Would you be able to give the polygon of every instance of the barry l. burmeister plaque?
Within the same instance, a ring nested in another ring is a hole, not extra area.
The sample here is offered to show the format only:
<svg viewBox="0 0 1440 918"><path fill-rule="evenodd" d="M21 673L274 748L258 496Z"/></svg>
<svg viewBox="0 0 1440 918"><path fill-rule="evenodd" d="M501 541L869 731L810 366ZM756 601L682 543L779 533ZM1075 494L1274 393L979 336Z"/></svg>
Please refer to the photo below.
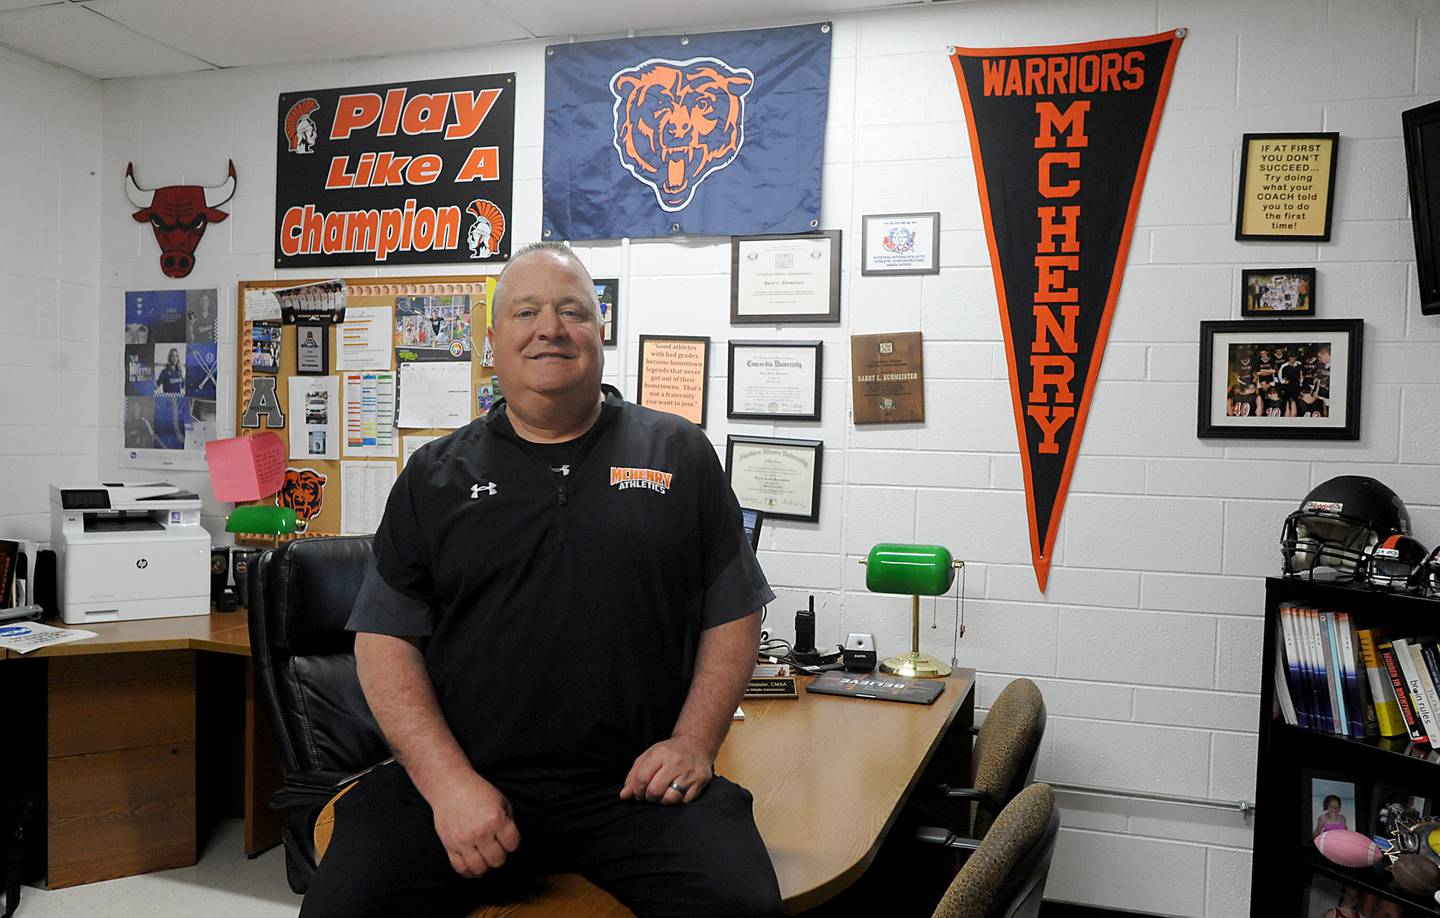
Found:
<svg viewBox="0 0 1440 918"><path fill-rule="evenodd" d="M924 420L923 361L922 332L851 336L853 416L855 424L918 422Z"/></svg>

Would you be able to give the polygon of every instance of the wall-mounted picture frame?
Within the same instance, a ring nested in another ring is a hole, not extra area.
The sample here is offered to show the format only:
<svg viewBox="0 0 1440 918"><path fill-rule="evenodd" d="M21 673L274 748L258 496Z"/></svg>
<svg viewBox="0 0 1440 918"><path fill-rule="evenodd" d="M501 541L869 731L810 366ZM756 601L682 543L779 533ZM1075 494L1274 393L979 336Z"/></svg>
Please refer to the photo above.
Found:
<svg viewBox="0 0 1440 918"><path fill-rule="evenodd" d="M1241 313L1243 317L1308 317L1316 315L1316 268L1265 268L1242 270Z"/></svg>
<svg viewBox="0 0 1440 918"><path fill-rule="evenodd" d="M296 338L296 375L326 375L330 372L329 361L329 326L325 324L298 322L294 327Z"/></svg>
<svg viewBox="0 0 1440 918"><path fill-rule="evenodd" d="M1421 312L1426 315L1440 314L1440 101L1402 112L1403 134L1406 158Z"/></svg>
<svg viewBox="0 0 1440 918"><path fill-rule="evenodd" d="M599 307L602 329L602 346L613 346L617 344L619 293L619 278L593 278Z"/></svg>
<svg viewBox="0 0 1440 918"><path fill-rule="evenodd" d="M1197 435L1202 438L1358 440L1361 417L1360 391L1363 319L1254 319L1201 322Z"/></svg>
<svg viewBox="0 0 1440 918"><path fill-rule="evenodd" d="M798 421L819 421L821 417L821 388L823 369L823 343L819 341L732 341L728 345L727 378L727 418Z"/></svg>
<svg viewBox="0 0 1440 918"><path fill-rule="evenodd" d="M762 510L768 519L786 519L818 523L823 441L817 440L728 435L726 446L726 475L742 509Z"/></svg>
<svg viewBox="0 0 1440 918"><path fill-rule="evenodd" d="M1247 241L1330 241L1332 204L1340 135L1336 132L1248 133L1243 135L1235 239Z"/></svg>
<svg viewBox="0 0 1440 918"><path fill-rule="evenodd" d="M731 238L731 324L835 323L840 319L841 230L826 230L815 233L792 235L736 236Z"/></svg>
<svg viewBox="0 0 1440 918"><path fill-rule="evenodd" d="M706 423L708 407L708 373L711 338L704 336L675 336L639 335L636 402L642 406L684 417L703 428Z"/></svg>
<svg viewBox="0 0 1440 918"><path fill-rule="evenodd" d="M939 273L940 212L920 212L918 213L862 215L861 252L861 276L892 275L926 275Z"/></svg>

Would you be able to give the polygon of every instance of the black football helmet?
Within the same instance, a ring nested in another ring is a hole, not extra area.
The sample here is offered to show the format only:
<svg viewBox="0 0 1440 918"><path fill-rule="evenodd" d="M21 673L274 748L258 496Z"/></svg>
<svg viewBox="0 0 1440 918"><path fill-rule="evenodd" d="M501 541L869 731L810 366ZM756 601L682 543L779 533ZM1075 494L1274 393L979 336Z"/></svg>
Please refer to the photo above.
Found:
<svg viewBox="0 0 1440 918"><path fill-rule="evenodd" d="M1281 547L1284 575L1314 577L1317 570L1328 567L1334 580L1353 581L1362 577L1364 563L1378 544L1391 535L1410 535L1410 519L1405 505L1391 489L1377 480L1361 476L1339 476L1316 486L1302 501L1299 509L1287 516L1282 530Z"/></svg>
<svg viewBox="0 0 1440 918"><path fill-rule="evenodd" d="M1423 591L1427 578L1428 559L1432 556L1420 542L1412 537L1395 533L1381 540L1361 564L1361 579L1373 587L1390 591Z"/></svg>

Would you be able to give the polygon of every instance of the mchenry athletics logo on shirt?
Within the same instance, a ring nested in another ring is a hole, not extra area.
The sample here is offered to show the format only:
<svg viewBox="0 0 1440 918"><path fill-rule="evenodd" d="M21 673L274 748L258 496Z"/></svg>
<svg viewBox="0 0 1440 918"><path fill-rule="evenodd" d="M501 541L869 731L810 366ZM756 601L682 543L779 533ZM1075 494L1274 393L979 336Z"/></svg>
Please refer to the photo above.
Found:
<svg viewBox="0 0 1440 918"><path fill-rule="evenodd" d="M673 473L650 469L612 466L610 470L610 484L620 490L639 488L649 489L663 494L667 492L672 482Z"/></svg>

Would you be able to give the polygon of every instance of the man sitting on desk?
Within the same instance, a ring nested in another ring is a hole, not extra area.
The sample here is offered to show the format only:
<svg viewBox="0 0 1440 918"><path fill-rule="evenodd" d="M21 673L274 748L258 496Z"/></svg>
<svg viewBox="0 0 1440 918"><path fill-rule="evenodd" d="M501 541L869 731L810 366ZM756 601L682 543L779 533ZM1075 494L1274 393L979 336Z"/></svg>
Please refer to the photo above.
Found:
<svg viewBox="0 0 1440 918"><path fill-rule="evenodd" d="M361 589L350 624L364 694L400 763L375 769L337 802L334 836L306 896L303 918L463 914L477 902L544 872L580 872L640 915L779 915L781 907L775 874L753 819L750 794L711 770L755 660L761 607L773 597L741 528L740 512L710 442L692 422L625 402L613 388L601 386L603 358L593 281L566 247L543 242L520 251L507 265L496 288L491 342L506 395L487 416L416 452L396 482L374 544L377 567Z"/></svg>

